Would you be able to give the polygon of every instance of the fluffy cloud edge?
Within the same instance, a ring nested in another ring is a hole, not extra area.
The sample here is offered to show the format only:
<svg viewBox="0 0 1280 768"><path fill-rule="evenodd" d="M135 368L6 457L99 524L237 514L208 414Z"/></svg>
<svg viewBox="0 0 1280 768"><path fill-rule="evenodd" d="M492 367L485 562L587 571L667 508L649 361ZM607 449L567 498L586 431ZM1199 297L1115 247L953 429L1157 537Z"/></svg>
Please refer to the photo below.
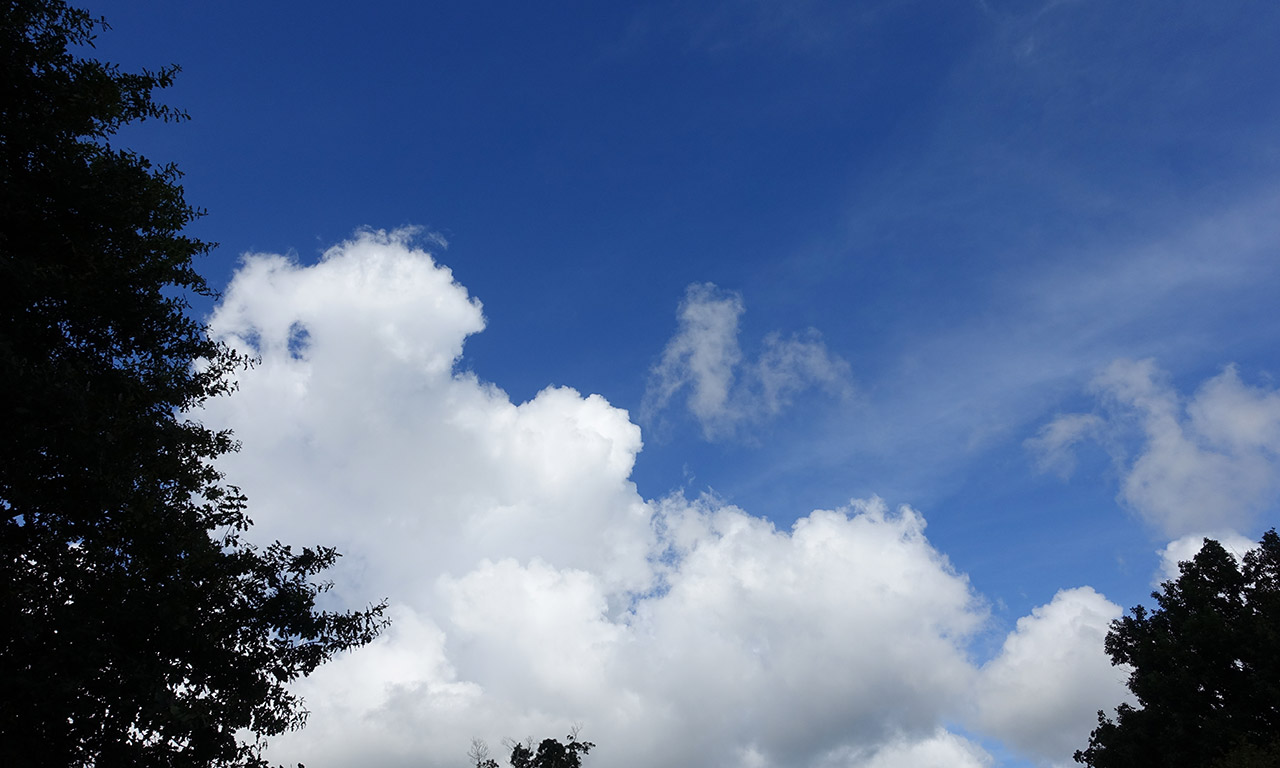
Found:
<svg viewBox="0 0 1280 768"><path fill-rule="evenodd" d="M214 425L236 428L245 447L225 468L248 492L264 535L294 541L318 538L346 552L335 598L392 594L396 625L370 648L345 656L299 685L315 714L307 734L282 738L273 754L333 764L455 764L468 738L553 734L584 720L609 762L816 765L832 755L888 767L942 754L962 765L987 765L989 755L938 725L963 707L978 677L966 645L986 624L986 605L925 536L923 515L873 498L805 515L788 532L711 497L642 499L628 478L642 444L639 428L603 398L556 386L519 405L494 385L454 368L466 338L485 327L480 303L407 234L369 231L331 249L313 266L269 254L247 256L210 323L216 336L262 359L233 398L212 405L201 415ZM814 349L773 341L774 394L791 387L784 374Z"/></svg>
<svg viewBox="0 0 1280 768"><path fill-rule="evenodd" d="M760 353L755 360L745 360L739 341L739 322L746 309L741 293L724 290L712 283L689 284L677 310L678 329L665 347L659 361L652 367L641 410L643 420L653 424L681 392L685 390L684 407L699 425L704 439L715 442L737 438L747 429L776 417L791 405L796 396L816 387L838 398L848 397L852 389L849 363L829 351L816 328L786 336L774 330L764 337Z"/></svg>
<svg viewBox="0 0 1280 768"><path fill-rule="evenodd" d="M1034 608L1030 614L1019 619L997 655L981 667L972 704L971 721L981 732L1000 738L1007 746L1046 765L1069 762L1074 751L1085 746L1099 710L1109 710L1124 701L1133 701L1126 690L1127 668L1113 666L1103 647L1111 622L1123 615L1123 609L1089 587L1060 590L1049 603Z"/></svg>
<svg viewBox="0 0 1280 768"><path fill-rule="evenodd" d="M1245 528L1263 511L1274 507L1280 488L1280 391L1246 385L1233 364L1202 383L1190 397L1182 397L1168 382L1168 376L1151 360L1116 359L1091 381L1089 390L1099 401L1100 411L1058 415L1026 443L1041 470L1068 476L1074 467L1073 447L1084 440L1096 440L1109 450L1121 475L1118 500L1172 540L1207 530L1237 530Z"/></svg>

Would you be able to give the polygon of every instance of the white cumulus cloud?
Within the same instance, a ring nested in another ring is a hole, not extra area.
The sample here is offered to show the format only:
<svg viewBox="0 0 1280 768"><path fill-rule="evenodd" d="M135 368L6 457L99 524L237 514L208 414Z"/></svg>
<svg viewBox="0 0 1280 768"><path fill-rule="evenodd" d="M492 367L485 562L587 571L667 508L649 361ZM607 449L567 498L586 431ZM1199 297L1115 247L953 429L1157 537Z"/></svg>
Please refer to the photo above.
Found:
<svg viewBox="0 0 1280 768"><path fill-rule="evenodd" d="M816 764L814 768L985 768L993 763L991 756L981 747L958 735L939 727L932 735L922 738L892 740L874 750L866 750L845 748L833 751Z"/></svg>
<svg viewBox="0 0 1280 768"><path fill-rule="evenodd" d="M629 478L642 444L639 427L602 397L559 387L517 404L495 385L455 368L467 336L484 329L481 305L406 232L365 232L331 249L315 265L268 254L247 255L209 323L215 336L260 358L234 396L211 402L200 417L212 426L234 428L243 446L223 467L250 497L257 538L336 545L345 555L334 573L333 606L357 607L389 597L394 625L372 645L328 663L298 687L312 713L308 729L276 740L272 760L336 766L457 766L472 740L558 736L578 722L598 748L591 757L607 765L824 766L989 765L989 755L943 726L965 711L980 676L966 649L987 618L983 602L926 538L921 514L874 499L805 515L788 531L712 497L644 499ZM830 358L780 341L763 355L758 391L781 398L794 374ZM712 354L707 376L724 373Z"/></svg>
<svg viewBox="0 0 1280 768"><path fill-rule="evenodd" d="M1086 438L1098 439L1111 450L1123 475L1119 498L1168 537L1179 537L1205 530L1241 529L1249 524L1259 512L1274 506L1280 485L1280 391L1243 384L1234 365L1203 383L1189 399L1178 395L1152 360L1116 360L1094 379L1090 389L1101 402L1101 413L1062 415L1049 424L1028 445L1037 452L1042 468L1070 472L1072 445ZM1140 447L1136 452L1125 451L1122 446L1136 441Z"/></svg>
<svg viewBox="0 0 1280 768"><path fill-rule="evenodd" d="M1128 668L1113 666L1103 647L1110 623L1122 615L1123 609L1088 587L1058 591L1050 603L1035 608L1029 616L1020 618L997 656L982 667L976 687L974 721L984 732L1002 739L1007 745L1046 764L1070 764L1072 753L1086 744L1099 710L1110 710L1130 697L1125 686Z"/></svg>
<svg viewBox="0 0 1280 768"><path fill-rule="evenodd" d="M1215 540L1223 546L1226 551L1234 555L1239 562L1243 562L1243 555L1257 546L1256 542L1234 531L1227 530L1186 535L1171 542L1158 552L1160 559L1160 569L1155 579L1156 583L1178 578L1180 574L1179 564L1193 559L1200 551L1206 538Z"/></svg>

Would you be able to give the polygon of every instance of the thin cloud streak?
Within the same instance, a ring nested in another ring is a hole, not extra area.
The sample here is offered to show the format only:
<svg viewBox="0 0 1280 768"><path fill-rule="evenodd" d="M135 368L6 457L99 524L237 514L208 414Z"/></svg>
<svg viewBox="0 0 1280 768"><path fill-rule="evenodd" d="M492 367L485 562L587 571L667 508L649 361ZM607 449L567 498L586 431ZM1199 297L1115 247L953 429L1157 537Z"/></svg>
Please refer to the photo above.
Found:
<svg viewBox="0 0 1280 768"><path fill-rule="evenodd" d="M1280 226L1273 214L1280 196L1273 188L1221 209L1162 220L1160 230L1116 240L1098 237L1013 266L967 287L957 321L941 327L924 326L911 314L903 315L891 333L864 341L865 329L854 327L855 336L831 335L828 344L859 359L859 394L828 420L829 429L810 433L744 484L743 491L817 468L832 476L845 467L874 466L880 490L930 502L949 493L957 475L988 450L1036 436L1045 415L1077 397L1101 368L1120 357L1154 357L1173 370L1254 357L1267 349L1280 328L1273 314L1257 311L1280 286ZM884 456L915 456L919 461L882 463ZM1231 339L1232 356L1223 360L1223 337ZM1048 454L1028 454L1052 462Z"/></svg>

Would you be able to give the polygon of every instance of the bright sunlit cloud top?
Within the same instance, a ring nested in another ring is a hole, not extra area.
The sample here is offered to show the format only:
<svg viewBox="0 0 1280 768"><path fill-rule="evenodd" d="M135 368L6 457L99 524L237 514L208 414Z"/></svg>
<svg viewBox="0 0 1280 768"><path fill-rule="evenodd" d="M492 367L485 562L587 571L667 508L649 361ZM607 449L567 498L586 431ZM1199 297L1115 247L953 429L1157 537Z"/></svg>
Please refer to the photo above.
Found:
<svg viewBox="0 0 1280 768"><path fill-rule="evenodd" d="M391 599L397 618L390 635L306 683L314 727L281 744L281 758L460 766L471 738L545 736L580 720L604 764L767 766L1061 765L1124 690L1099 645L1108 621L1141 600L1210 534L1239 550L1278 521L1280 276L1279 9L1274 3L904 2L509 4L314 3L304 12L254 3L174 4L105 1L89 5L111 23L96 53L129 69L179 63L184 69L167 99L192 114L190 123L132 128L122 143L183 168L187 198L210 211L192 233L223 244L203 267L225 297L204 307L218 336L262 359L204 418L235 429L245 448L225 468L249 494L258 536L339 547L338 600Z"/></svg>

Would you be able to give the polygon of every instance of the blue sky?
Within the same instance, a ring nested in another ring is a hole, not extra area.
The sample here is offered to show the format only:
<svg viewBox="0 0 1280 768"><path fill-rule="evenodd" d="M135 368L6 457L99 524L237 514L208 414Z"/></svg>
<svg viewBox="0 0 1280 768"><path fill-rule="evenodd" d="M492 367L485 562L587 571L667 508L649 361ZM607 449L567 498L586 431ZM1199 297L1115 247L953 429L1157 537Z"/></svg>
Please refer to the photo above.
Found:
<svg viewBox="0 0 1280 768"><path fill-rule="evenodd" d="M284 267L243 272L218 331L244 342L290 300L270 292L322 261L364 263L355 253L428 251L483 308L483 333L464 309L421 326L457 331L440 389L334 378L329 408L414 413L455 424L459 382L498 386L513 405L537 400L547 386L572 387L578 400L546 400L546 409L624 408L644 441L631 469L613 479L669 531L690 514L707 527L696 541L729 541L711 521L719 509L770 520L781 537L817 508L859 516L851 498L911 505L927 523L927 553L969 580L975 626L946 625L976 679L957 688L1018 695L996 684L998 660L1018 657L1009 638L1047 643L1024 618L1084 605L1083 649L1112 610L1146 600L1167 544L1206 533L1253 538L1276 523L1280 429L1276 342L1280 334L1280 99L1280 9L1267 2L970 2L451 3L182 4L138 1L92 4L114 27L98 39L98 55L130 69L178 63L184 70L166 100L191 112L188 124L131 128L121 141L183 168L189 201L209 211L192 231L221 245L202 267L217 286L228 285L246 253L290 255ZM714 753L724 765L964 764L1019 765L1070 761L1046 731L1077 728L1119 695L1112 680L1030 724L973 700L928 713L913 704L875 728L850 700L845 721L788 728L774 718L670 737L676 762ZM441 635L450 684L479 686L488 703L450 722L492 739L577 720L607 749L629 729L665 739L657 716L591 715L605 694L562 700L547 681L505 688L493 656L457 650L484 646L447 587L509 562L537 585L537 565L598 578L612 637L642 624L614 604L637 585L567 551L476 546L471 561L451 561L422 582L434 599L406 597L407 624ZM242 406L217 413L244 438L245 484L266 528L304 539L330 532L357 561L362 540L340 518L312 527L271 484L321 482L324 468L294 460L283 437L255 437L254 386L246 382ZM350 341L370 310L310 314L342 293L318 289L296 309L318 350L297 387L320 386L327 322L337 362L373 343ZM391 463L370 462L349 498L369 521L413 505L389 494ZM374 417L338 432L329 460L347 467L349 451L376 451ZM417 754L445 766L462 746L406 738L382 743L389 755ZM452 497L416 486L423 536L453 536L431 516ZM674 596L696 559L658 532L680 567L665 576ZM398 590L393 574L351 569L351 584ZM334 416L317 404L288 429L299 436ZM397 634L378 651L402 662L412 644ZM402 713L383 686L367 711ZM356 232L423 227L416 240ZM424 279L416 307L450 292ZM408 438L402 451L463 451ZM636 685L636 702L675 696ZM403 671L389 660L378 667L391 685ZM343 688L337 672L310 700ZM379 327L420 327L396 314ZM335 266L330 281L358 279Z"/></svg>

